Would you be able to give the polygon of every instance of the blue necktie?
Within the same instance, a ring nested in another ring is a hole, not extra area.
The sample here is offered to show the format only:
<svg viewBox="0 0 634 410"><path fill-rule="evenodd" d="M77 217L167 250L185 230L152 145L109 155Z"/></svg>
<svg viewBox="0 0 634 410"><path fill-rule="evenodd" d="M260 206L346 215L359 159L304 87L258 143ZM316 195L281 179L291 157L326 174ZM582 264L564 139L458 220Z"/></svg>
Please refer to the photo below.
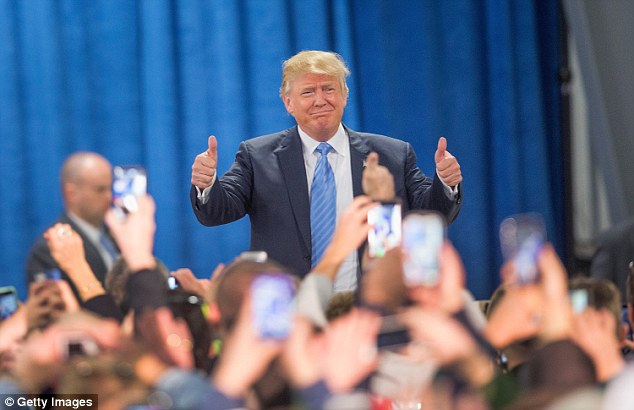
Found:
<svg viewBox="0 0 634 410"><path fill-rule="evenodd" d="M99 241L102 246L106 251L110 257L111 257L113 262L118 258L119 254L114 244L110 238L103 232L101 232L99 237Z"/></svg>
<svg viewBox="0 0 634 410"><path fill-rule="evenodd" d="M326 155L333 149L329 144L322 141L314 151L321 153L317 163L311 187L311 202L310 209L312 252L312 262L311 266L314 267L321 259L326 248L331 241L336 223L336 186L333 172Z"/></svg>

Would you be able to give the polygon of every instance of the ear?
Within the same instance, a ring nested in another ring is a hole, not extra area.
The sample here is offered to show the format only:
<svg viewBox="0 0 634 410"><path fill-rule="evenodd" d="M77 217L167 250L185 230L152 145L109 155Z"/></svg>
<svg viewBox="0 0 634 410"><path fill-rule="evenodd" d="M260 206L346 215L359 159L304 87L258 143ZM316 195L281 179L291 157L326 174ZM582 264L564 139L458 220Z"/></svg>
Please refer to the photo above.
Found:
<svg viewBox="0 0 634 410"><path fill-rule="evenodd" d="M627 306L627 314L628 320L631 326L634 326L634 305L628 303Z"/></svg>
<svg viewBox="0 0 634 410"><path fill-rule="evenodd" d="M67 182L63 184L62 191L63 197L67 203L68 203L72 202L75 196L77 191L77 185L71 182Z"/></svg>
<svg viewBox="0 0 634 410"><path fill-rule="evenodd" d="M293 115L293 111L294 111L293 107L292 100L288 94L286 94L281 97L283 102L286 109L289 114Z"/></svg>

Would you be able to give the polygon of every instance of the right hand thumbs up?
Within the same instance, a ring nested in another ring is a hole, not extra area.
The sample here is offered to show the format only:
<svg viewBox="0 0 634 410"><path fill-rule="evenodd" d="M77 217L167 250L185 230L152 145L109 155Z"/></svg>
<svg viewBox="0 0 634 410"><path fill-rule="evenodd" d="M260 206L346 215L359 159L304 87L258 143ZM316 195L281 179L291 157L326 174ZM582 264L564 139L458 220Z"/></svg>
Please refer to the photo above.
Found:
<svg viewBox="0 0 634 410"><path fill-rule="evenodd" d="M199 188L201 191L212 185L212 183L216 174L217 158L217 141L214 135L208 137L208 149L201 154L197 155L192 166L192 176L191 183Z"/></svg>

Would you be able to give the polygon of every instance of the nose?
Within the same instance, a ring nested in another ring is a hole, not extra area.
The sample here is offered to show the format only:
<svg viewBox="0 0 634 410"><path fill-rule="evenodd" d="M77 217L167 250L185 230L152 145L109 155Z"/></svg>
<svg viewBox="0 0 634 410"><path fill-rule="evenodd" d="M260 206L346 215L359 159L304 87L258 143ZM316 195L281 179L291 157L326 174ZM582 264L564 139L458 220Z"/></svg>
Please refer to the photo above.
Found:
<svg viewBox="0 0 634 410"><path fill-rule="evenodd" d="M325 105L326 103L325 93L323 90L319 89L315 92L315 96L314 105L318 106Z"/></svg>

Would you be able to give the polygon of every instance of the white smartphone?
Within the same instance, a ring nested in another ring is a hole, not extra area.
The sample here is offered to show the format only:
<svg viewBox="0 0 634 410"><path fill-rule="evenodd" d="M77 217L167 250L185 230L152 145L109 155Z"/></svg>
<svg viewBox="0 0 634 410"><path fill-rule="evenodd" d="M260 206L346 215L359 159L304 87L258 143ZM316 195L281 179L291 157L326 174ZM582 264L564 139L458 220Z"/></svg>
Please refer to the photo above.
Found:
<svg viewBox="0 0 634 410"><path fill-rule="evenodd" d="M414 212L407 215L403 221L403 236L402 241L403 263L403 272L406 285L411 286L423 285L432 286L438 283L440 267L439 252L447 236L445 219L441 214L434 212Z"/></svg>
<svg viewBox="0 0 634 410"><path fill-rule="evenodd" d="M112 189L113 195L113 205L118 217L124 220L128 213L132 213L138 211L138 202L137 197L147 194L147 174L145 169L140 166L115 166L113 169L113 185Z"/></svg>
<svg viewBox="0 0 634 410"><path fill-rule="evenodd" d="M527 213L523 214L517 214L503 220L500 226L500 241L503 255L506 261L513 260L515 264L516 279L518 284L525 284L534 283L539 280L539 272L537 264L537 260L540 252L546 240L546 229L542 216L536 213Z"/></svg>
<svg viewBox="0 0 634 410"><path fill-rule="evenodd" d="M287 274L262 274L254 279L251 285L252 309L252 317L254 326L261 338L266 339L282 340L288 337L290 333L295 312L294 305L295 288L292 278Z"/></svg>
<svg viewBox="0 0 634 410"><path fill-rule="evenodd" d="M401 241L401 217L401 206L400 202L394 201L389 202L383 202L378 206L371 209L368 213L367 219L371 229L368 235L368 252L370 257L382 257L390 250L400 245Z"/></svg>

